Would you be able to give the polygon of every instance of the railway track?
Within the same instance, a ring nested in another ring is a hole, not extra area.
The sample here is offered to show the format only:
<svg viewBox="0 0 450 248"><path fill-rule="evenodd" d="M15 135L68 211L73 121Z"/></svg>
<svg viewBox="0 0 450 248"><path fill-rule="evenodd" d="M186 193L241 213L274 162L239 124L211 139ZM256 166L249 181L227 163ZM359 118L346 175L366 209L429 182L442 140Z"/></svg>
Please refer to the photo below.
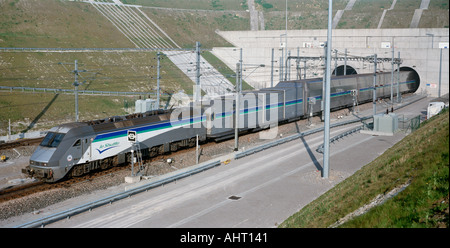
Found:
<svg viewBox="0 0 450 248"><path fill-rule="evenodd" d="M46 185L42 182L32 182L34 183L30 183L14 186L8 187L1 190L0 191L0 203L11 200L26 196L32 194L37 190L42 188Z"/></svg>
<svg viewBox="0 0 450 248"><path fill-rule="evenodd" d="M78 177L71 178L67 179L54 183L47 183L39 181L10 187L0 190L0 203L28 196L37 193L54 189L63 188L68 188L75 184L82 183L80 182L90 181L98 177L116 173L116 172L124 170L130 167L129 163L128 165L124 165L115 167L105 170L96 171L92 173Z"/></svg>
<svg viewBox="0 0 450 248"><path fill-rule="evenodd" d="M63 188L68 188L75 184L87 181L94 180L95 178L122 171L131 168L131 164L125 164L123 165L114 167L104 170L95 171L86 175L66 179L53 183L37 182L33 182L19 185L11 186L6 188L0 189L0 203L1 203L21 198L37 193L54 189ZM178 154L195 151L195 147L193 148L188 148L176 151L168 154L160 155L143 160L144 166L150 165L151 162L164 160L171 156ZM209 146L214 144L210 142L202 145L203 146ZM23 142L21 144L29 144L26 142ZM32 145L35 143L28 143Z"/></svg>
<svg viewBox="0 0 450 248"><path fill-rule="evenodd" d="M94 173L74 178L66 179L62 181L54 183L46 183L41 181L24 184L8 187L0 190L0 203L28 196L37 193L53 189L62 188L67 188L74 184L86 181L91 180L97 177L102 176L116 172L121 170L126 169L127 166L122 166L120 167L115 167L108 170L94 172Z"/></svg>
<svg viewBox="0 0 450 248"><path fill-rule="evenodd" d="M41 143L43 139L43 137L39 138L27 139L21 139L10 142L4 143L0 143L0 150L3 150L10 149L22 146L27 146L36 145Z"/></svg>

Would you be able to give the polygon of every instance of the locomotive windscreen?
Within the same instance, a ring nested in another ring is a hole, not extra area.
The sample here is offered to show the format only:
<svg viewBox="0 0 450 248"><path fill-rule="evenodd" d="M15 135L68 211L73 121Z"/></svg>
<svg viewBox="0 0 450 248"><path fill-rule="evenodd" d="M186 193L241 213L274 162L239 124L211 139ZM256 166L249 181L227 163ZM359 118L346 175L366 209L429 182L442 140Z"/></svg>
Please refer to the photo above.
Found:
<svg viewBox="0 0 450 248"><path fill-rule="evenodd" d="M49 132L40 144L40 146L47 147L56 147L59 145L63 138L65 134L61 133Z"/></svg>

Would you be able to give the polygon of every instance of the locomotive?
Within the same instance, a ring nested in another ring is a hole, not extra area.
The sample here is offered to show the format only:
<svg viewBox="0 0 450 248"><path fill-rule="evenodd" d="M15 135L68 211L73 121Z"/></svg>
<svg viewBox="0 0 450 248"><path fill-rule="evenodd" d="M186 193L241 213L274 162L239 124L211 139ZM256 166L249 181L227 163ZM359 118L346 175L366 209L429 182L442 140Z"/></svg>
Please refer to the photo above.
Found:
<svg viewBox="0 0 450 248"><path fill-rule="evenodd" d="M237 124L240 132L259 130L278 123L291 121L321 112L320 101L322 101L322 78L309 79L279 82L275 87L241 92L238 108L236 106L235 95L227 95L201 101L182 108L163 110L157 110L84 122L67 123L51 128L43 140L32 155L28 166L21 171L27 175L45 182L55 182L65 178L81 176L95 170L102 170L115 166L130 163L133 159L132 155L133 143L128 141L128 133L133 132L143 158L155 156L175 151L181 148L195 146L197 135L200 142L225 139L232 136ZM361 103L372 101L373 95L373 74L357 74L345 76L336 76L331 78L331 110L350 107L356 102ZM399 88L401 93L416 92L421 81L415 71L400 71ZM381 98L390 97L391 73L377 73L376 97ZM236 114L239 118L236 125Z"/></svg>

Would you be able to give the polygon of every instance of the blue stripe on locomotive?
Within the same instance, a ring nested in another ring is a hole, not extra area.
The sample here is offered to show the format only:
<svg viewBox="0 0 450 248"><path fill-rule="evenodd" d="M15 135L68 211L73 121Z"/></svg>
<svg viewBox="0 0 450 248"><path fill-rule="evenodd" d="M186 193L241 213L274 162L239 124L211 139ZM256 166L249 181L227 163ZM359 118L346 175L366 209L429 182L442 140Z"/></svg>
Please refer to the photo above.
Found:
<svg viewBox="0 0 450 248"><path fill-rule="evenodd" d="M140 127L121 130L108 133L102 134L97 135L93 142L98 142L102 141L116 138L125 137L127 136L128 131L136 131L136 134L149 132L164 129L181 126L189 124L192 124L204 121L207 118L204 116L199 116L195 117L187 118L175 121L167 121L160 123L144 126Z"/></svg>

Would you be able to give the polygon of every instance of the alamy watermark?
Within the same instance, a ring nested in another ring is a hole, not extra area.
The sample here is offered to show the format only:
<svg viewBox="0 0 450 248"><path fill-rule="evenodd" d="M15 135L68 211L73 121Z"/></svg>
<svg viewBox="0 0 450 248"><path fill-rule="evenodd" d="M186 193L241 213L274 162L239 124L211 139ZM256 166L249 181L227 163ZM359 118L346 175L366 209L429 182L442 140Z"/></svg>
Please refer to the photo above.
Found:
<svg viewBox="0 0 450 248"><path fill-rule="evenodd" d="M279 94L271 92L244 92L239 95L239 104L236 103L236 93L223 96L212 97L208 96L202 97L198 102L193 102L187 94L180 92L172 96L172 101L180 105L171 112L170 121L172 126L180 126L183 128L207 128L210 133L215 133L228 132L232 130L236 127L236 122L239 129L245 129L262 128L266 130L259 132L260 139L275 139L278 133L279 112L284 111L282 101ZM239 120L236 119L236 113L239 113Z"/></svg>

